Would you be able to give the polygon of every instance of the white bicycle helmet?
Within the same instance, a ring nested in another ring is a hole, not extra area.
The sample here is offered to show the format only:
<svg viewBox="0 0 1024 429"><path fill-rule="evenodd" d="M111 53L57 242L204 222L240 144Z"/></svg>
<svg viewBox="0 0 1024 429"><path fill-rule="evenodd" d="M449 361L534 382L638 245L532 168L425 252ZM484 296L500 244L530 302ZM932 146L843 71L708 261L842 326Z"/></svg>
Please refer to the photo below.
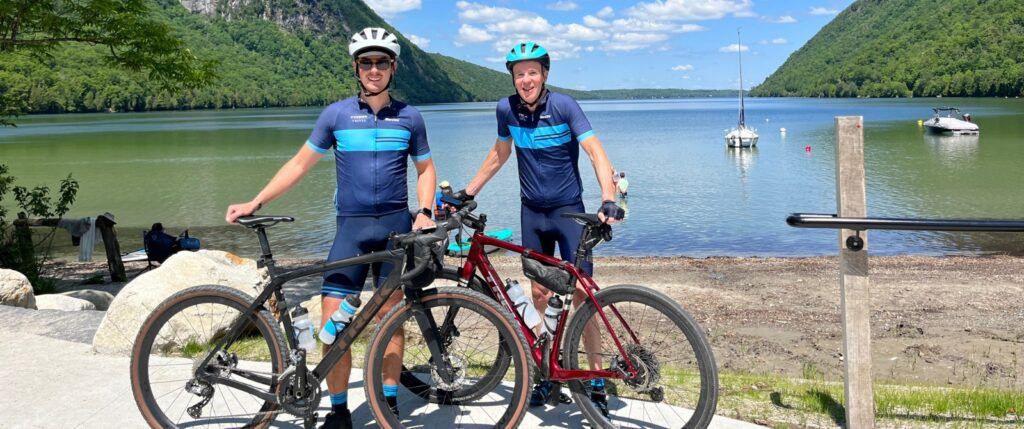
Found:
<svg viewBox="0 0 1024 429"><path fill-rule="evenodd" d="M368 27L355 33L350 40L349 52L352 57L356 58L364 53L371 52L384 52L390 54L393 58L397 58L400 54L401 49L396 36L384 28L376 27Z"/></svg>

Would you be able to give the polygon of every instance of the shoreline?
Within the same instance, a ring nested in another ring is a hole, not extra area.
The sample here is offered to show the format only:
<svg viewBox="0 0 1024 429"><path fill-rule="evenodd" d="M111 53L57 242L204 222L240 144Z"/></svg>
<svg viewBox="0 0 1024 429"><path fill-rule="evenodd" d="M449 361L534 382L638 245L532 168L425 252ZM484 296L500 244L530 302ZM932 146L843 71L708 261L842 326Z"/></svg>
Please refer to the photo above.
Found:
<svg viewBox="0 0 1024 429"><path fill-rule="evenodd" d="M1024 258L1007 256L877 256L868 260L872 295L872 350L874 379L942 385L979 386L1024 390L1024 322L1024 305L1017 297L1024 295ZM646 285L667 294L693 315L709 335L720 370L762 373L799 377L806 366L817 368L828 379L841 379L843 369L839 304L838 257L713 257L703 258L646 256L642 257L595 257L595 280L602 286L625 283ZM121 285L74 285L74 280L106 272L106 263L53 263L51 273L65 276L58 290L87 289L118 291ZM319 278L312 276L286 286L288 300L294 305L318 294ZM501 276L524 279L517 257L491 254L490 259ZM278 266L285 269L317 260L281 259ZM130 276L146 265L142 262L127 265ZM446 258L445 264L459 264L455 258Z"/></svg>

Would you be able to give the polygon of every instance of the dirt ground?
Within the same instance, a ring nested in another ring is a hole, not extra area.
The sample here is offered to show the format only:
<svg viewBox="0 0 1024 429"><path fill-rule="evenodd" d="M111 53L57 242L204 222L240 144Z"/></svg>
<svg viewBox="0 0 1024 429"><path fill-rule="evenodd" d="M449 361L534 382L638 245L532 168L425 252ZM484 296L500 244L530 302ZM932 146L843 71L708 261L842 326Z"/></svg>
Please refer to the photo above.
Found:
<svg viewBox="0 0 1024 429"><path fill-rule="evenodd" d="M1024 258L1002 256L982 257L934 257L900 256L869 258L872 296L872 351L874 380L916 384L995 387L1024 390L1024 287ZM624 283L646 285L665 292L682 304L708 331L720 370L778 374L798 377L810 367L822 372L827 379L841 379L843 361L837 257L783 258L761 258L609 257L596 259L596 280L603 286ZM94 288L116 291L119 285L73 286L75 281L106 270L103 263L58 263L53 266L55 275L65 278L63 288ZM517 257L501 256L491 257L502 277L522 277ZM282 261L283 268L303 261ZM130 273L142 267L128 266Z"/></svg>

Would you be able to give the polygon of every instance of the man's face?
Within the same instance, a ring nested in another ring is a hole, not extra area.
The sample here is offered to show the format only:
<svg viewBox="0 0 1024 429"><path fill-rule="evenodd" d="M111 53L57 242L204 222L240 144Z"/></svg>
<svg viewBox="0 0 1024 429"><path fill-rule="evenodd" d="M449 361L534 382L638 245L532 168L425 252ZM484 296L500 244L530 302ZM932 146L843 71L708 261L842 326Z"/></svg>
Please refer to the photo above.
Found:
<svg viewBox="0 0 1024 429"><path fill-rule="evenodd" d="M354 65L357 71L360 80L366 91L373 93L382 91L386 88L394 72L397 68L397 62L393 60L387 55L375 53L357 58Z"/></svg>
<svg viewBox="0 0 1024 429"><path fill-rule="evenodd" d="M512 74L516 90L522 100L529 104L535 103L541 94L541 90L547 78L547 72L538 61L522 61L513 65Z"/></svg>

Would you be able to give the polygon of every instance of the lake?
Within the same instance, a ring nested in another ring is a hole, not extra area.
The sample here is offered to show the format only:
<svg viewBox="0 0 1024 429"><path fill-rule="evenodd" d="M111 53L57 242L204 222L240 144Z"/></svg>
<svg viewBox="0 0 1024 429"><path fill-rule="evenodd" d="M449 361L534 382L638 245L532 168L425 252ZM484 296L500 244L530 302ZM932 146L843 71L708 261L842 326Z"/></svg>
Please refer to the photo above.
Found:
<svg viewBox="0 0 1024 429"><path fill-rule="evenodd" d="M638 101L585 101L581 103L615 167L630 180L627 222L615 227L615 240L598 248L598 255L792 256L836 254L838 243L836 231L793 229L784 223L791 212L835 213L835 115L864 115L868 210L870 217L905 217L1024 219L1024 103L1017 99L748 99L746 120L760 131L759 145L751 151L725 148L724 131L736 124L737 104L735 99L682 99ZM105 114L39 115L19 118L17 128L0 128L0 162L8 165L20 186L57 185L69 172L82 186L69 218L113 212L124 251L140 247L142 230L159 221L173 234L186 228L208 248L228 250L252 257L256 239L243 228L223 223L226 205L251 199L306 139L321 108L286 108ZM459 190L474 174L496 138L494 103L421 105L439 180L448 180ZM276 255L284 257L324 257L333 239L334 217L331 201L335 186L333 157L325 157L293 191L264 208L261 213L293 215L299 221L270 230ZM871 231L871 254L1024 254L1022 234L984 234ZM519 188L514 156L479 195L480 211L489 215L490 229L513 228L519 241ZM954 105L971 114L982 129L979 137L940 137L925 135L917 121L931 116L931 106ZM588 210L595 211L601 201L590 160L582 153L580 165ZM59 236L60 253L72 251Z"/></svg>

